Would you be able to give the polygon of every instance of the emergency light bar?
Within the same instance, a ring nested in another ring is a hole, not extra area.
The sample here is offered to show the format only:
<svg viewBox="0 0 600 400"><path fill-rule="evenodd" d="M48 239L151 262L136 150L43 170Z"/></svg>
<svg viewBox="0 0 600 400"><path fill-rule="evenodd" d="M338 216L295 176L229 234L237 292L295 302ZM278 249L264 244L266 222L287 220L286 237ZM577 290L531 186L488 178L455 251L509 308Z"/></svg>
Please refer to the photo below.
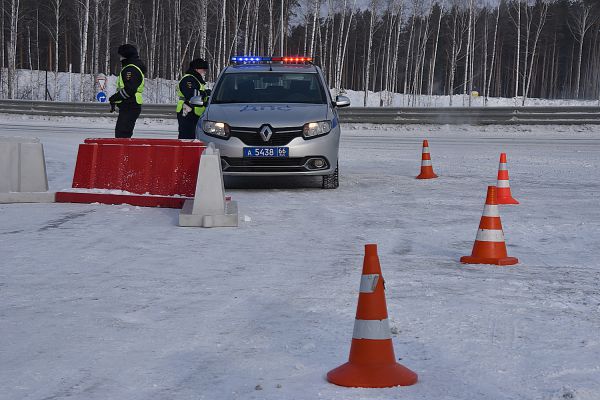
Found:
<svg viewBox="0 0 600 400"><path fill-rule="evenodd" d="M281 62L291 64L296 64L311 63L314 59L311 57L274 57L252 56L231 56L231 62L237 64L258 63L262 63Z"/></svg>

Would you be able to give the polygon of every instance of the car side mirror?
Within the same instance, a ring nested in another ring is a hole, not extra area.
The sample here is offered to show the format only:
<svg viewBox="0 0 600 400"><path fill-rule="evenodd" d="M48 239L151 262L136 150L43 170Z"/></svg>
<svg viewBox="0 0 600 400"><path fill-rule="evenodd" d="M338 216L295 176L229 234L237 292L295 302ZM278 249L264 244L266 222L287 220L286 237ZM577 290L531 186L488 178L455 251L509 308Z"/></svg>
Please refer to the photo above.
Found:
<svg viewBox="0 0 600 400"><path fill-rule="evenodd" d="M335 105L338 107L346 107L350 106L351 102L349 98L345 96L337 96L335 101Z"/></svg>
<svg viewBox="0 0 600 400"><path fill-rule="evenodd" d="M201 96L195 96L190 99L190 104L194 106L204 106L204 102Z"/></svg>

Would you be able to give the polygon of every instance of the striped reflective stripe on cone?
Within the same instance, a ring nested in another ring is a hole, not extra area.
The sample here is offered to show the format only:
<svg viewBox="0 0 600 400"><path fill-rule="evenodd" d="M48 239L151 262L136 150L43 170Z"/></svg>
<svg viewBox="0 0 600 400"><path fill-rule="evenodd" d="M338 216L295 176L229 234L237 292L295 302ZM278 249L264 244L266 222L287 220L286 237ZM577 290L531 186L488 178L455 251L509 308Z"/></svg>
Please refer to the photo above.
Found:
<svg viewBox="0 0 600 400"><path fill-rule="evenodd" d="M361 339L380 340L391 339L391 331L388 319L380 320L362 320L356 319L354 327L353 336L354 339Z"/></svg>
<svg viewBox="0 0 600 400"><path fill-rule="evenodd" d="M359 297L350 352L349 361L326 374L328 381L340 386L374 388L412 385L417 382L418 377L414 372L396 362L387 312L384 283L377 253L377 245L368 243L365 247L365 254L360 285Z"/></svg>
<svg viewBox="0 0 600 400"><path fill-rule="evenodd" d="M508 257L506 248L504 235L498 207L497 194L497 188L494 186L488 186L486 201L474 244L471 256L465 256L460 259L461 263L475 264L512 265L518 263L518 259L513 257Z"/></svg>
<svg viewBox="0 0 600 400"><path fill-rule="evenodd" d="M434 172L432 166L431 158L429 148L428 140L424 140L423 143L422 155L421 170L420 174L415 178L420 179L432 179L438 177Z"/></svg>
<svg viewBox="0 0 600 400"><path fill-rule="evenodd" d="M509 180L509 175L507 165L507 160L506 153L501 153L497 178L497 198L498 204L520 204L517 200L512 197Z"/></svg>

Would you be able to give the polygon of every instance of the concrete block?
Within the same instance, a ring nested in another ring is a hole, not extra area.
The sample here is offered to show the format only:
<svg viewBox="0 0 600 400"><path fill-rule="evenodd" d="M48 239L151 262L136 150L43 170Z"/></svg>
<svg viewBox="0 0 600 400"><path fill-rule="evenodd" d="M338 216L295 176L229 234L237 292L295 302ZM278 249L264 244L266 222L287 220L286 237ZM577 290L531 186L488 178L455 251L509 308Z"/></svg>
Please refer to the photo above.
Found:
<svg viewBox="0 0 600 400"><path fill-rule="evenodd" d="M0 203L41 202L54 202L54 193L48 192L48 185L44 153L43 146L37 138L0 138Z"/></svg>
<svg viewBox="0 0 600 400"><path fill-rule="evenodd" d="M234 227L238 226L238 216L237 203L225 198L223 177L219 150L215 148L212 142L201 155L196 186L195 196L193 200L186 200L180 213L179 218L179 225L187 227Z"/></svg>

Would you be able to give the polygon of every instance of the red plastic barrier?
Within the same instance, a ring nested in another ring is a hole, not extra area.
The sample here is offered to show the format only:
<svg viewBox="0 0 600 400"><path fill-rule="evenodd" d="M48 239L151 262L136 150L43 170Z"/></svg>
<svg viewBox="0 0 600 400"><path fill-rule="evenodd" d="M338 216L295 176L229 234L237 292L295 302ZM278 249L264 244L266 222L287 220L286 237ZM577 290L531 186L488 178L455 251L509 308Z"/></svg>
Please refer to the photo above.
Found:
<svg viewBox="0 0 600 400"><path fill-rule="evenodd" d="M118 195L101 193L89 193L63 192L57 196L57 201L70 202L95 202L115 204L116 199L125 199L121 203L133 204L129 198L137 199L135 205L142 205L171 207L175 204L181 204L179 200L175 202L169 201L161 202L157 196L177 196L194 197L200 157L206 146L200 141L182 141L174 139L86 139L79 149L73 181L73 188L118 190L141 195L155 195L149 200L140 200L139 196Z"/></svg>

